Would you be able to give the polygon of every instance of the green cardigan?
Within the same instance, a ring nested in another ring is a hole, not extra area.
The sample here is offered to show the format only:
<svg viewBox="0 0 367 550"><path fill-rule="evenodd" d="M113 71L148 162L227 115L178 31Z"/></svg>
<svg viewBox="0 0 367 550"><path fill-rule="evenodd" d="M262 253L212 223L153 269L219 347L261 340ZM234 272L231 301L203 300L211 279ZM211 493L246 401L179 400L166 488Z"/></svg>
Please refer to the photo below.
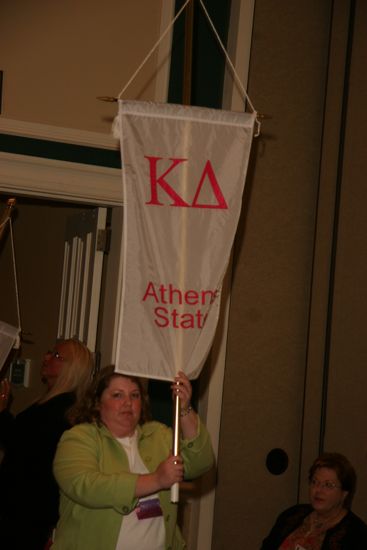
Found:
<svg viewBox="0 0 367 550"><path fill-rule="evenodd" d="M95 424L80 424L65 432L59 443L54 461L54 474L60 488L60 517L52 550L115 550L124 514L130 513L136 507L137 499L134 495L138 474L129 472L128 459L122 446L112 435L106 427ZM163 424L156 422L150 422L138 427L139 432L138 445L140 455L148 470L153 473L161 461L167 458L172 448L172 430ZM197 436L192 440L181 440L180 451L185 467L185 479L194 479L209 470L215 462L209 435L204 425L200 422ZM158 492L165 522L167 550L180 550L186 547L176 523L177 513L177 504L170 503L170 489Z"/></svg>

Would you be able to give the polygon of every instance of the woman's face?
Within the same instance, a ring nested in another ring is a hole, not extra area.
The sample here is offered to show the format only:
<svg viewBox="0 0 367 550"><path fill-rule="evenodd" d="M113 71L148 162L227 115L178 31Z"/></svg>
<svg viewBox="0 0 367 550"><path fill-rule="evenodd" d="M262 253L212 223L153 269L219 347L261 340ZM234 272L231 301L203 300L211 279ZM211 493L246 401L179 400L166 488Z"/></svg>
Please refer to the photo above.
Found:
<svg viewBox="0 0 367 550"><path fill-rule="evenodd" d="M44 357L41 367L41 377L43 382L47 385L48 389L51 389L54 385L61 371L65 366L65 364L72 360L72 353L71 346L66 342L61 342L56 344L52 350L47 352Z"/></svg>
<svg viewBox="0 0 367 550"><path fill-rule="evenodd" d="M310 503L316 512L321 515L332 516L338 513L344 506L344 501L348 493L341 488L340 482L335 471L332 469L324 467L319 467L315 472L309 486Z"/></svg>
<svg viewBox="0 0 367 550"><path fill-rule="evenodd" d="M119 375L112 378L108 386L102 393L99 406L101 419L115 437L125 437L132 436L140 419L142 407L142 396L138 385L130 379Z"/></svg>

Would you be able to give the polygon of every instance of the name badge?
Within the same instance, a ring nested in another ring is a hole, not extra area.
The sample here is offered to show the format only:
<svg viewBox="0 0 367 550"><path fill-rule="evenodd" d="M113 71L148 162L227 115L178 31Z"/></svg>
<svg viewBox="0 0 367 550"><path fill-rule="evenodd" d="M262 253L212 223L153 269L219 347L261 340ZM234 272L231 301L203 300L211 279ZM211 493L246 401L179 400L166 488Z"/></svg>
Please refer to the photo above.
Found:
<svg viewBox="0 0 367 550"><path fill-rule="evenodd" d="M162 516L163 514L158 497L152 499L140 500L136 509L136 513L139 520L156 517Z"/></svg>

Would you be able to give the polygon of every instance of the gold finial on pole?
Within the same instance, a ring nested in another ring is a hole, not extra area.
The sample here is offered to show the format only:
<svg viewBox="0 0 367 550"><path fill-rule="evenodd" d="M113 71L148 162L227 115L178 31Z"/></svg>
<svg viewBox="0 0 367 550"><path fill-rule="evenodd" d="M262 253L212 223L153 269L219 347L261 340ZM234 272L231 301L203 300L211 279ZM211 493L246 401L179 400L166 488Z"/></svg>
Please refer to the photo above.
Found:
<svg viewBox="0 0 367 550"><path fill-rule="evenodd" d="M107 96L97 96L97 100L103 101L106 102L116 102L119 100L115 97Z"/></svg>

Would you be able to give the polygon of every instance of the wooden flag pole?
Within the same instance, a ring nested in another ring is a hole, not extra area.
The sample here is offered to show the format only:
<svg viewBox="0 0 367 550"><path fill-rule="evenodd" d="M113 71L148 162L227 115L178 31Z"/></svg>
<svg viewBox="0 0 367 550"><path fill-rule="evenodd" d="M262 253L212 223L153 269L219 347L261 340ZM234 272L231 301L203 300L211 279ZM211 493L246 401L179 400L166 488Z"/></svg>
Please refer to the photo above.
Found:
<svg viewBox="0 0 367 550"><path fill-rule="evenodd" d="M179 423L180 415L180 399L178 395L176 395L174 403L174 418L173 441L173 452L174 456L178 456L180 452L180 421ZM175 483L171 488L171 502L176 504L179 500L179 483Z"/></svg>
<svg viewBox="0 0 367 550"><path fill-rule="evenodd" d="M191 0L186 7L185 16L185 31L184 54L183 77L183 86L182 101L184 105L191 105L192 73L192 44L193 36L194 14L194 4L195 0ZM173 437L173 456L179 456L180 452L180 398L175 395L174 406ZM178 503L179 499L179 483L175 483L171 488L171 503Z"/></svg>

